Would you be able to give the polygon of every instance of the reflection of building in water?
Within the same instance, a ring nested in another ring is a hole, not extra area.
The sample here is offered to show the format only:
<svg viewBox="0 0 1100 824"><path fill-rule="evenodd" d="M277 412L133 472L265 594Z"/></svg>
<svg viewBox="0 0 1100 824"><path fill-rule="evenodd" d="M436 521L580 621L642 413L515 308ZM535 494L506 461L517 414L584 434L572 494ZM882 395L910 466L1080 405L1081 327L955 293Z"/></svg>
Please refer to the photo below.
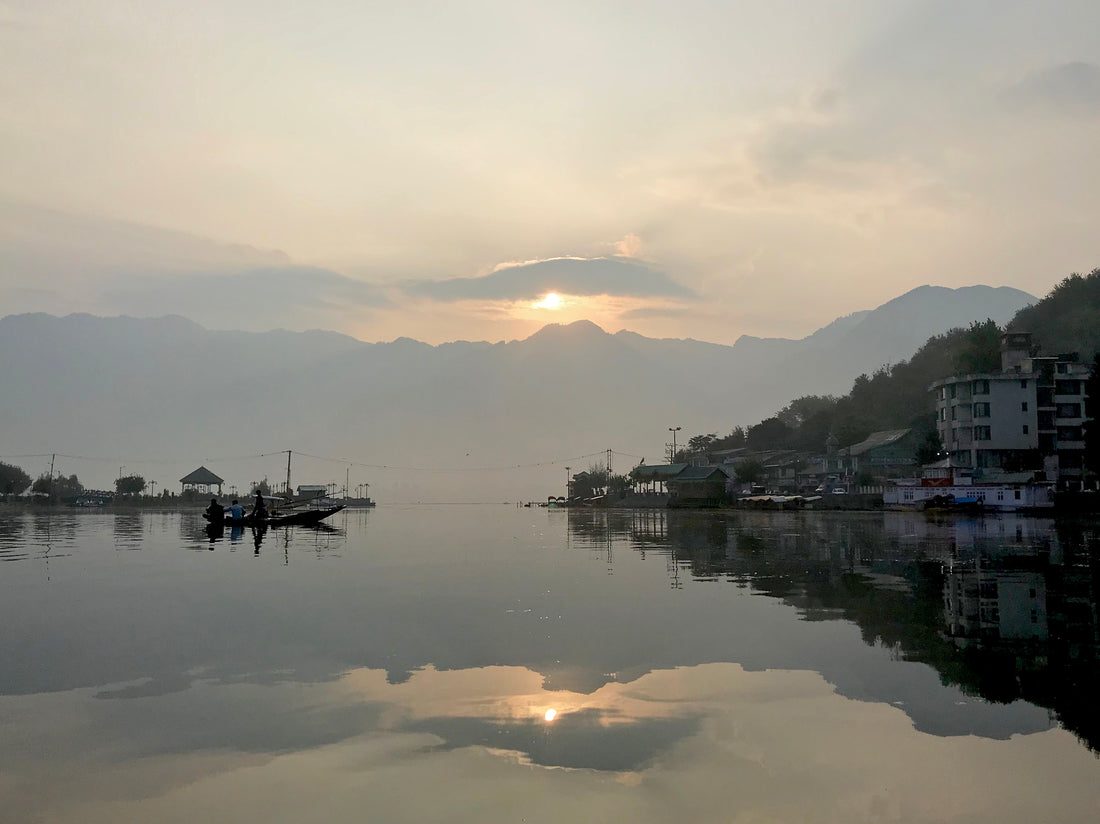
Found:
<svg viewBox="0 0 1100 824"><path fill-rule="evenodd" d="M945 572L944 589L944 608L948 635L962 647L971 639L997 639L1010 640L1047 639L1048 633L1046 586L1045 577L1039 572L982 569L980 563L972 567L951 567Z"/></svg>
<svg viewBox="0 0 1100 824"><path fill-rule="evenodd" d="M956 555L978 552L993 556L1057 552L1059 547L1053 519L1011 513L995 515L962 516L954 515L935 517L927 515L916 517L909 513L887 512L883 514L884 535L899 545L919 550L932 557L942 557L946 563Z"/></svg>
<svg viewBox="0 0 1100 824"><path fill-rule="evenodd" d="M1013 514L977 517L892 513L750 512L697 513L680 510L627 513L569 510L569 528L575 546L605 551L612 541L644 558L648 552L665 556L672 588L705 586L725 581L794 606L806 620L848 620L858 626L866 642L894 649L901 658L935 667L944 683L997 703L1026 700L1042 708L1100 753L1100 710L1094 699L1100 682L1100 627L1096 602L1100 584L1100 530L1090 523L1059 521Z"/></svg>
<svg viewBox="0 0 1100 824"><path fill-rule="evenodd" d="M635 539L660 540L667 539L668 531L667 510L657 509L637 509L631 511L630 536Z"/></svg>

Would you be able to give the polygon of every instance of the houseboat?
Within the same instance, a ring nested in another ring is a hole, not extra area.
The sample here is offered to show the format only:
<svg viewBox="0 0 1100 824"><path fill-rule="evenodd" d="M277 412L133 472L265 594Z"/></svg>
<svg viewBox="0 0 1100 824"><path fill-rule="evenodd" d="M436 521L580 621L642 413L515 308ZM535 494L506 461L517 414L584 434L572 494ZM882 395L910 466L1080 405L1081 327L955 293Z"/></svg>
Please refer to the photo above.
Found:
<svg viewBox="0 0 1100 824"><path fill-rule="evenodd" d="M891 509L974 509L988 511L1046 510L1054 507L1053 484L1035 479L1035 472L986 472L976 478L971 470L947 466L943 462L925 468L920 478L898 479L884 489L883 502L885 507Z"/></svg>

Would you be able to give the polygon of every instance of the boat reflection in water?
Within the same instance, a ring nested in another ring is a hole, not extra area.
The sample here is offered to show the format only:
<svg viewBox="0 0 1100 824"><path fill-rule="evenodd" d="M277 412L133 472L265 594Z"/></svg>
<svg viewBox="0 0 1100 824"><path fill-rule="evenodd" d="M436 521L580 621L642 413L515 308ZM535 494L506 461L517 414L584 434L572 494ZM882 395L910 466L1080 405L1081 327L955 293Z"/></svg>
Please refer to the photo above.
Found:
<svg viewBox="0 0 1100 824"><path fill-rule="evenodd" d="M1100 752L1100 667L1098 661L1097 591L1100 584L1100 529L1094 524L1013 515L935 518L899 513L831 516L824 513L734 513L723 515L663 511L605 512L572 509L568 517L572 546L604 553L610 571L617 551L654 552L667 558L670 587L682 588L684 579L733 583L797 606L806 620L844 619L857 623L866 642L891 646L900 659L934 666L942 682L999 706L1022 700L1043 708L1094 752ZM951 732L951 723L917 714L913 721L929 731Z"/></svg>

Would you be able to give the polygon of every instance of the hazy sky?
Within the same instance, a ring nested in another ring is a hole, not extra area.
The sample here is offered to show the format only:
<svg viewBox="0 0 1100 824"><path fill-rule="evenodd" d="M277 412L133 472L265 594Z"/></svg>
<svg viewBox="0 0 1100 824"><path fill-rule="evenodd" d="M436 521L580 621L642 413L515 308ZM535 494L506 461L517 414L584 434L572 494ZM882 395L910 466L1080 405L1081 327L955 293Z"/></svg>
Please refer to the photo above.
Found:
<svg viewBox="0 0 1100 824"><path fill-rule="evenodd" d="M0 0L0 315L24 311L183 314L214 328L331 327L371 341L405 335L429 341L524 337L545 322L590 318L608 329L731 343L741 333L802 337L841 314L875 306L922 283L1011 285L1041 295L1066 273L1100 267L1100 2L883 2L879 0L732 2L515 2L375 2Z"/></svg>

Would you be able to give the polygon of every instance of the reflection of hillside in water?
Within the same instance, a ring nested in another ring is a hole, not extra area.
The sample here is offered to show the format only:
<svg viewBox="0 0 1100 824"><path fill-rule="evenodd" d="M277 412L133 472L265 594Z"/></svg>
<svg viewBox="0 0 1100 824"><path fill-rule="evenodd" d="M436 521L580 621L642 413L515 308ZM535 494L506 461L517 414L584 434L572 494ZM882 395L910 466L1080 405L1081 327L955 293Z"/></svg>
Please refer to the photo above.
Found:
<svg viewBox="0 0 1100 824"><path fill-rule="evenodd" d="M608 512L570 511L570 534L573 547L605 552L610 566L615 550L665 555L672 587L680 587L687 576L697 581L728 581L795 606L806 620L847 620L857 624L865 642L893 648L900 659L934 666L942 681L992 702L1006 703L1019 699L1044 707L1091 748L1100 752L1100 713L1093 699L1099 687L1097 593L1100 582L1100 531L1094 525L1012 515L981 518L929 518L900 513L833 516L821 513L748 513L704 514L670 511Z"/></svg>

